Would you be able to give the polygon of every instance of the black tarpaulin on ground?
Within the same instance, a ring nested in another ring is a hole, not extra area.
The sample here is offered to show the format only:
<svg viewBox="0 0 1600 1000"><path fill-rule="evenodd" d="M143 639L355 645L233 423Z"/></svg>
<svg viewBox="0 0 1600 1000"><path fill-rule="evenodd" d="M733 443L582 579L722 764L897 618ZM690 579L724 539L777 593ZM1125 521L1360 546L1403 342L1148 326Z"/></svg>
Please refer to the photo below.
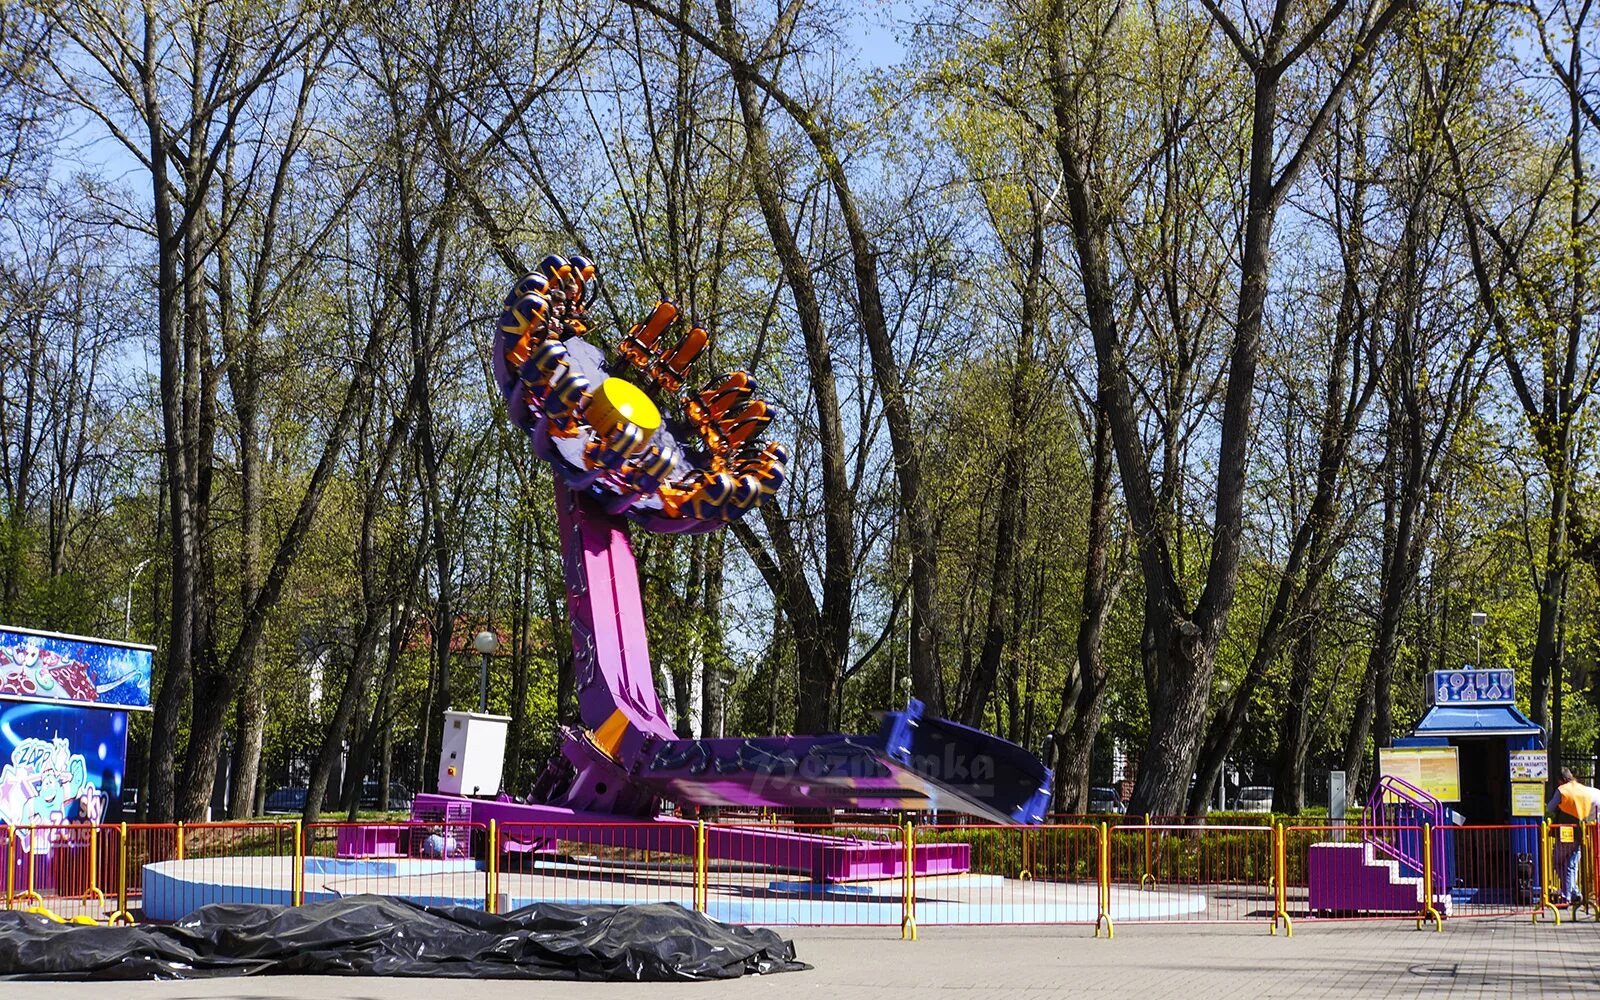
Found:
<svg viewBox="0 0 1600 1000"><path fill-rule="evenodd" d="M122 927L62 926L34 913L0 912L0 979L179 979L272 974L658 981L722 979L809 968L795 960L792 944L770 930L726 925L673 904L623 906L540 903L501 916L459 907L427 907L388 897L357 896L299 907L253 904L214 904L200 908L175 925Z"/></svg>

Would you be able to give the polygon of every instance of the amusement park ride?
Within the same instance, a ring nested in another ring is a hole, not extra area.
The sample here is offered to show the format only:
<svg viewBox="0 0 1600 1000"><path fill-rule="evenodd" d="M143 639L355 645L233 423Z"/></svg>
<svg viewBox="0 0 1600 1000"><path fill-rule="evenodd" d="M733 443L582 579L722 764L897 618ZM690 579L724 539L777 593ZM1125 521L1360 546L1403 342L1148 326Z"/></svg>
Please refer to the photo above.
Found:
<svg viewBox="0 0 1600 1000"><path fill-rule="evenodd" d="M691 368L708 344L708 331L693 324L680 340L669 336L679 309L665 300L623 338L615 360L589 338L588 308L598 287L595 266L585 258L550 256L512 288L494 334L493 367L512 421L529 435L536 454L553 469L581 726L561 728L559 753L523 800L500 792L505 719L476 713L448 713L438 793L416 797L414 819L500 823L510 849L534 850L544 838L571 837L574 824L611 824L610 843L634 829L643 843L693 824L661 813L664 800L688 806L839 808L959 812L997 823L1039 824L1049 801L1051 771L1025 749L985 732L925 714L919 701L884 714L877 734L683 739L672 729L654 687L638 575L625 521L653 532L696 533L716 531L753 509L784 483L787 448L760 438L773 413L747 372L716 375L698 392L686 388ZM895 848L786 831L719 829L706 846L710 857L769 863L801 853L818 879L878 877L897 863ZM920 873L950 871L954 858L927 844L915 861Z"/></svg>

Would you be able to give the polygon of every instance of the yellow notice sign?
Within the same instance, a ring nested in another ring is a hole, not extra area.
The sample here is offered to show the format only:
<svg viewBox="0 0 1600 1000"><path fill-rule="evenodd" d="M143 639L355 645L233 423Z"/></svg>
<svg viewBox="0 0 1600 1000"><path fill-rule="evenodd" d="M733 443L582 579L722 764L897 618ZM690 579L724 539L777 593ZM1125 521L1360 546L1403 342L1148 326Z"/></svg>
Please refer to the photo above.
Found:
<svg viewBox="0 0 1600 1000"><path fill-rule="evenodd" d="M1460 779L1457 747L1408 747L1379 749L1380 774L1401 779L1421 789L1443 802L1455 802L1460 800Z"/></svg>
<svg viewBox="0 0 1600 1000"><path fill-rule="evenodd" d="M1545 799L1543 794L1544 784L1540 782L1513 781L1511 788L1512 815L1518 817L1538 817L1544 814Z"/></svg>

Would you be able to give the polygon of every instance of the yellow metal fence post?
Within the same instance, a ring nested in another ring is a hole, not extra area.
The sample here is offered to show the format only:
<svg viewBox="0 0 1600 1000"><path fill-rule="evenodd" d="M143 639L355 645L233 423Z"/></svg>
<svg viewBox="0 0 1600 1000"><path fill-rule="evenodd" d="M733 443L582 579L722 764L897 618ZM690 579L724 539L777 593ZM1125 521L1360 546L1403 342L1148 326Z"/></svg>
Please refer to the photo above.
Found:
<svg viewBox="0 0 1600 1000"><path fill-rule="evenodd" d="M180 821L176 823L175 833L176 847L176 860L180 861L185 860L185 827L184 822Z"/></svg>
<svg viewBox="0 0 1600 1000"><path fill-rule="evenodd" d="M97 901L102 908L106 900L105 894L98 886L98 840L102 828L97 825L92 825L88 830L89 842L89 884L81 898L87 901L92 899Z"/></svg>
<svg viewBox="0 0 1600 1000"><path fill-rule="evenodd" d="M1293 937L1293 923L1287 912L1287 832L1280 823L1279 860L1277 880L1278 906L1286 932L1286 936Z"/></svg>
<svg viewBox="0 0 1600 1000"><path fill-rule="evenodd" d="M498 831L496 819L490 818L488 828L488 861L486 885L487 889L486 908L487 912L493 914L497 912L498 890Z"/></svg>
<svg viewBox="0 0 1600 1000"><path fill-rule="evenodd" d="M906 868L911 922L910 927L911 932L910 939L914 941L918 939L916 919L917 888L916 851L916 836L913 821L908 820L907 824L909 851Z"/></svg>
<svg viewBox="0 0 1600 1000"><path fill-rule="evenodd" d="M119 862L117 908L110 917L109 923L115 924L122 921L132 925L133 920L128 909L128 829L126 821L119 824Z"/></svg>
<svg viewBox="0 0 1600 1000"><path fill-rule="evenodd" d="M706 833L706 825L703 819L696 822L695 860L694 908L697 912L705 913L707 909L708 895L708 867Z"/></svg>
<svg viewBox="0 0 1600 1000"><path fill-rule="evenodd" d="M1553 917L1555 926L1560 926L1560 912L1550 899L1550 885L1553 874L1553 866L1550 845L1550 825L1548 819L1541 820L1539 840L1540 901L1531 918L1536 924L1547 909Z"/></svg>
<svg viewBox="0 0 1600 1000"><path fill-rule="evenodd" d="M34 849L36 845L37 831L35 827L30 824L29 833L28 848L26 852L27 868L27 887L17 898L29 902L34 906L42 905L42 898L35 890L35 881L36 853Z"/></svg>
<svg viewBox="0 0 1600 1000"><path fill-rule="evenodd" d="M1140 882L1141 890L1154 891L1156 879L1153 873L1153 844L1150 813L1145 813L1144 818L1144 872L1141 877Z"/></svg>
<svg viewBox="0 0 1600 1000"><path fill-rule="evenodd" d="M293 844L292 849L292 905L298 907L304 904L304 878L305 856L302 821L296 818L292 823Z"/></svg>
<svg viewBox="0 0 1600 1000"><path fill-rule="evenodd" d="M14 903L15 877L15 830L7 825L6 829L6 905L8 909L12 908Z"/></svg>
<svg viewBox="0 0 1600 1000"><path fill-rule="evenodd" d="M903 823L902 832L903 855L902 864L902 940L918 940L915 913L915 833L913 823L908 820Z"/></svg>
<svg viewBox="0 0 1600 1000"><path fill-rule="evenodd" d="M1268 887L1273 895L1273 910L1269 927L1269 934L1276 936L1279 920L1283 912L1279 902L1278 886L1281 881L1277 878L1281 854L1280 849L1281 845L1282 827L1280 822L1274 820L1269 851L1269 872L1267 877Z"/></svg>
<svg viewBox="0 0 1600 1000"><path fill-rule="evenodd" d="M1433 829L1430 823L1423 823L1423 866L1422 879L1423 905L1416 923L1417 929L1421 929L1430 918L1434 923L1436 932L1442 931L1442 918L1434 905L1433 854Z"/></svg>
<svg viewBox="0 0 1600 1000"><path fill-rule="evenodd" d="M1588 910L1592 919L1600 920L1600 905L1596 901L1596 869L1594 851L1595 841L1592 833L1597 829L1586 821L1580 821L1577 846L1580 851L1580 867L1579 884L1582 888L1581 898L1571 901L1571 915L1575 920L1581 911Z"/></svg>
<svg viewBox="0 0 1600 1000"><path fill-rule="evenodd" d="M1583 842L1584 855L1589 860L1589 877L1585 884L1584 901L1590 905L1590 911L1596 921L1600 921L1600 857L1596 853L1596 849L1600 847L1600 824L1589 824L1589 838Z"/></svg>
<svg viewBox="0 0 1600 1000"><path fill-rule="evenodd" d="M1094 937L1099 938L1102 924L1105 928L1107 941L1114 937L1114 926L1110 911L1110 883L1108 826L1103 820L1099 825L1097 850L1098 860L1097 880L1098 884L1099 910L1095 926Z"/></svg>
<svg viewBox="0 0 1600 1000"><path fill-rule="evenodd" d="M1274 893L1274 911L1269 932L1275 936L1280 922L1284 928L1286 937L1293 937L1293 925L1286 908L1286 860L1287 856L1286 841L1286 831L1281 821L1274 823L1271 848L1272 862L1269 877Z"/></svg>

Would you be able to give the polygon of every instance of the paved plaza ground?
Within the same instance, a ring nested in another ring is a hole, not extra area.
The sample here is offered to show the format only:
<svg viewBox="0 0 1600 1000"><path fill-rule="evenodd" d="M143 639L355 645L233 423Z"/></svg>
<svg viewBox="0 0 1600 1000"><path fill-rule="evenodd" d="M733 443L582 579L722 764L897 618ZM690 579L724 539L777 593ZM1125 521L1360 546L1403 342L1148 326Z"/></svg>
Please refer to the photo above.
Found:
<svg viewBox="0 0 1600 1000"><path fill-rule="evenodd" d="M721 1000L913 1000L956 1000L969 997L1133 997L1139 1000L1382 997L1386 998L1557 997L1600 995L1600 922L1534 926L1525 917L1450 921L1441 933L1415 931L1410 923L1376 922L1306 925L1290 940L1251 926L1126 926L1108 943L1081 927L929 928L917 942L901 942L895 930L796 928L791 932L800 957L814 966L813 971L706 984L636 985L283 977L141 984L4 984L3 997L75 1000L185 1000L189 998L286 998L294 1000L442 1000L446 998L540 1000L706 997Z"/></svg>

